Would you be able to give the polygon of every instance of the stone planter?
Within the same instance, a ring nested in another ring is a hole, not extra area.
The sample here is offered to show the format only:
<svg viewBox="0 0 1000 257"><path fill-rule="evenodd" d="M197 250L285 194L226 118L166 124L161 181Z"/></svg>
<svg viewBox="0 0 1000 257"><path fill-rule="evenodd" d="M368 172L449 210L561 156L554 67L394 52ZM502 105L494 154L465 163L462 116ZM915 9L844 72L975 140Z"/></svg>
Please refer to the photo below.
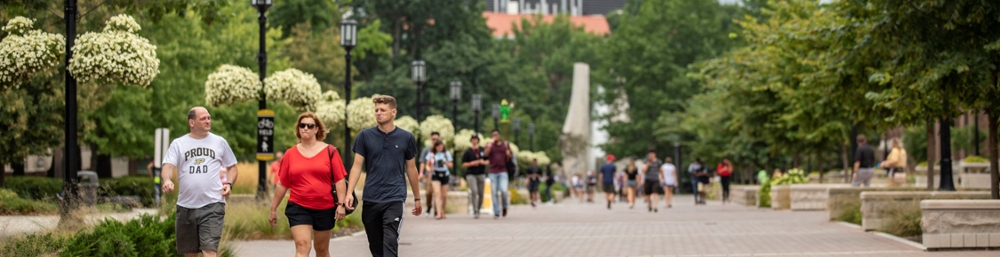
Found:
<svg viewBox="0 0 1000 257"><path fill-rule="evenodd" d="M863 192L883 192L906 191L924 191L923 187L909 187L887 188L871 188L849 187L845 187L843 188L832 188L828 189L827 208L829 221L835 220L841 213L848 212L852 212L860 208L861 204L860 194Z"/></svg>
<svg viewBox="0 0 1000 257"><path fill-rule="evenodd" d="M771 203L771 208L775 210L787 210L791 208L790 193L790 185L776 185L771 187L770 197Z"/></svg>
<svg viewBox="0 0 1000 257"><path fill-rule="evenodd" d="M949 192L927 191L920 191L918 192L864 192L860 195L862 203L861 208L863 229L867 231L879 229L883 223L890 221L891 217L886 214L887 210L900 209L915 209L920 208L920 201L931 199L990 199L989 192L983 191L969 191Z"/></svg>
<svg viewBox="0 0 1000 257"><path fill-rule="evenodd" d="M848 184L799 184L795 185L791 185L789 193L790 205L790 209L798 211L817 210L826 210L828 205L827 202L829 195L828 190L831 188L845 188L851 186Z"/></svg>
<svg viewBox="0 0 1000 257"><path fill-rule="evenodd" d="M467 191L449 191L447 195L447 200L446 213L451 214L464 214L469 213L469 195ZM407 192L407 199L405 202L405 207L404 212L409 212L413 206L414 203L412 193L409 189ZM426 191L420 191L422 197L426 197ZM356 192L357 196L360 200L362 196L361 192ZM421 199L422 203L427 200ZM489 207L484 205L484 208Z"/></svg>
<svg viewBox="0 0 1000 257"><path fill-rule="evenodd" d="M740 205L747 206L756 206L757 202L758 193L760 189L760 185L743 185L739 186L731 186L731 190L730 197L733 203Z"/></svg>
<svg viewBox="0 0 1000 257"><path fill-rule="evenodd" d="M1000 201L994 200L924 200L919 203L922 210L922 220L921 225L923 232L922 240L925 247L929 250L966 249L973 248L979 249L988 248L995 249L1000 248Z"/></svg>

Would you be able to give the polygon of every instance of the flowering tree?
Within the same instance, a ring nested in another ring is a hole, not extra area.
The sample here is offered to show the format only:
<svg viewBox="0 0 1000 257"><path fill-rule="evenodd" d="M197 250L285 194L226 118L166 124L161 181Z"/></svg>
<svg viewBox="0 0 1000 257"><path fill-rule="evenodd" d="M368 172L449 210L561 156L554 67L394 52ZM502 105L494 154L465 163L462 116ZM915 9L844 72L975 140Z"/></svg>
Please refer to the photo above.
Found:
<svg viewBox="0 0 1000 257"><path fill-rule="evenodd" d="M136 34L140 27L131 16L122 14L111 18L101 33L89 32L80 36L72 50L74 54L68 69L79 82L120 83L145 87L154 79L159 72L159 60L156 56L156 46L150 44L148 40Z"/></svg>
<svg viewBox="0 0 1000 257"><path fill-rule="evenodd" d="M214 107L247 101L257 100L261 97L259 93L262 88L262 84L259 80L256 73L247 68L227 64L219 67L216 72L210 73L205 84L206 100L207 105Z"/></svg>
<svg viewBox="0 0 1000 257"><path fill-rule="evenodd" d="M0 41L0 89L11 87L18 87L29 79L34 73L56 66L63 57L65 41L62 35L33 30L33 20L18 16L11 20L3 27L3 31L8 32L9 36Z"/></svg>
<svg viewBox="0 0 1000 257"><path fill-rule="evenodd" d="M351 103L347 106L348 118L348 126L352 131L357 132L370 127L376 126L377 124L374 113L375 105L371 97L362 97L352 100Z"/></svg>
<svg viewBox="0 0 1000 257"><path fill-rule="evenodd" d="M422 138L430 140L429 139L432 132L437 132L440 134L441 140L447 144L454 141L455 135L454 128L450 120L440 115L433 115L426 118L420 125L419 131ZM431 141L425 141L425 144L430 145Z"/></svg>
<svg viewBox="0 0 1000 257"><path fill-rule="evenodd" d="M471 143L470 141L471 137L475 132L472 130L466 129L462 129L455 135L454 142L454 149L458 151L465 151L471 147ZM480 146L486 146L485 141L480 137Z"/></svg>
<svg viewBox="0 0 1000 257"><path fill-rule="evenodd" d="M301 112L308 111L315 111L322 94L320 85L313 75L306 73L294 68L290 68L273 74L264 80L264 90L267 96L275 100L284 101L297 110Z"/></svg>
<svg viewBox="0 0 1000 257"><path fill-rule="evenodd" d="M410 132L414 134L418 134L419 129L419 125L417 121L413 118L410 116L404 116L397 118L394 122L394 124L398 127Z"/></svg>
<svg viewBox="0 0 1000 257"><path fill-rule="evenodd" d="M537 160L539 165L539 166L543 166L547 165L551 163L551 159L547 155L545 152L541 151L537 152L525 151L520 151L515 154L519 164L523 167L527 167L531 165L532 160Z"/></svg>
<svg viewBox="0 0 1000 257"><path fill-rule="evenodd" d="M345 121L345 116L346 110L345 101L341 99L338 93L334 91L327 91L322 95L321 100L317 106L316 114L323 123L329 128L342 126Z"/></svg>

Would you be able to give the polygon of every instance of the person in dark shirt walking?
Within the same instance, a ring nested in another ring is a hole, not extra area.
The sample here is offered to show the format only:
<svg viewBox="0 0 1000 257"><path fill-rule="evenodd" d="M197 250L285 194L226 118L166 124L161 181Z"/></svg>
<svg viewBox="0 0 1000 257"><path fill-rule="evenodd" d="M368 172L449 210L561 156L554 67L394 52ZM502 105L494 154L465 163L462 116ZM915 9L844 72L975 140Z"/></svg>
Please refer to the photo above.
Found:
<svg viewBox="0 0 1000 257"><path fill-rule="evenodd" d="M470 139L471 147L465 151L462 160L462 165L466 170L466 180L470 192L471 204L473 208L474 218L478 219L482 208L484 192L485 176L485 170L489 163L480 145L480 139L477 134L473 134Z"/></svg>
<svg viewBox="0 0 1000 257"><path fill-rule="evenodd" d="M403 218L403 210L407 196L406 189L408 179L414 198L414 207L411 213L415 216L421 215L421 209L418 176L416 164L417 147L415 138L412 133L394 125L394 119L397 113L396 100L389 95L381 95L373 98L376 119L378 126L365 129L358 134L353 149L355 153L344 204L349 209L353 209L354 198L352 193L358 182L363 167L367 169L367 175L364 186L362 218L372 256L398 256L398 246L400 229Z"/></svg>
<svg viewBox="0 0 1000 257"><path fill-rule="evenodd" d="M602 184L602 189L606 195L607 205L607 209L611 210L611 205L614 198L615 192L614 183L615 178L616 168L613 162L616 158L614 156L609 154L606 159L606 163L601 166L600 171L600 180Z"/></svg>
<svg viewBox="0 0 1000 257"><path fill-rule="evenodd" d="M507 143L501 139L499 130L495 129L492 132L493 142L487 147L485 153L488 158L489 174L488 176L491 181L492 196L492 200L495 219L499 219L501 215L506 218L508 203L508 186L509 180L507 170L507 162L512 157L512 153Z"/></svg>
<svg viewBox="0 0 1000 257"><path fill-rule="evenodd" d="M866 144L866 137L863 135L858 135L856 139L858 146L854 156L855 161L854 164L854 170L855 172L853 176L852 186L857 187L864 185L864 187L870 187L870 183L873 176L874 175L875 155L873 148Z"/></svg>
<svg viewBox="0 0 1000 257"><path fill-rule="evenodd" d="M537 159L532 159L532 165L526 170L526 174L528 182L528 189L531 203L532 207L536 207L538 203L540 198L539 193L539 185L541 181L541 169L539 168Z"/></svg>

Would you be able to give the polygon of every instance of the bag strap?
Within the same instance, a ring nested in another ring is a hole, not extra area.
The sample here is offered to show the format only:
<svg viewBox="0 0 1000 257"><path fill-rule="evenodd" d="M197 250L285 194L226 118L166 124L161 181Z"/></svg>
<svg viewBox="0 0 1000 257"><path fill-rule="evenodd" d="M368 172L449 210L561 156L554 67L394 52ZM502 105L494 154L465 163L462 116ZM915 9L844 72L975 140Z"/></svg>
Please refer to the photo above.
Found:
<svg viewBox="0 0 1000 257"><path fill-rule="evenodd" d="M336 188L335 183L335 177L333 172L332 153L331 148L336 148L329 144L326 148L328 155L328 159L327 159L330 165L331 186L332 190L331 190L334 200L335 205L339 200L337 196Z"/></svg>

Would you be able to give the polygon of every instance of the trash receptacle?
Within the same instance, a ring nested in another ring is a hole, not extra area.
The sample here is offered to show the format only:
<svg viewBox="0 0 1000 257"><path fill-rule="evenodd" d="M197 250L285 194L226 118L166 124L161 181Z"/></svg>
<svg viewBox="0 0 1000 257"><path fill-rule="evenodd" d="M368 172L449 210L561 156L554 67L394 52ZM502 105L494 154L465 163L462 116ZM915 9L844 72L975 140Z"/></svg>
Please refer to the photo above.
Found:
<svg viewBox="0 0 1000 257"><path fill-rule="evenodd" d="M76 175L80 178L79 191L80 203L86 206L92 207L96 205L97 199L97 189L99 186L99 179L97 173L93 171L79 171ZM87 181L83 182L85 178Z"/></svg>

